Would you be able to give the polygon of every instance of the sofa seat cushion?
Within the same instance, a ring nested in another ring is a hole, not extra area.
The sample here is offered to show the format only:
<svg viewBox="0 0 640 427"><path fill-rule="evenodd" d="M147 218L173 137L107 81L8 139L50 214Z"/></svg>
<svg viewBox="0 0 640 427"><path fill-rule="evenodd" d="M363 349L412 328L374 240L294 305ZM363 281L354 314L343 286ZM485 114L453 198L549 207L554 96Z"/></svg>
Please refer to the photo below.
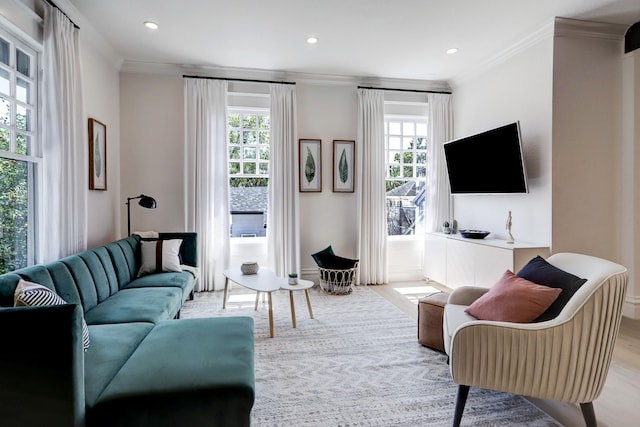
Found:
<svg viewBox="0 0 640 427"><path fill-rule="evenodd" d="M85 313L85 320L90 325L95 324L141 322L150 322L155 323L162 320L173 319L180 309L183 303L182 290L177 287L147 287L145 288L123 289Z"/></svg>
<svg viewBox="0 0 640 427"><path fill-rule="evenodd" d="M141 343L87 413L89 426L152 426L156 427L183 425L192 427L205 426L248 426L255 393L253 319L249 317L224 317L174 320L159 322Z"/></svg>
<svg viewBox="0 0 640 427"><path fill-rule="evenodd" d="M195 278L193 273L185 271L180 272L169 272L156 274L146 275L136 279L127 284L123 289L141 288L150 287L176 287L181 289L183 294L183 302L187 298L189 294L193 289L195 285Z"/></svg>
<svg viewBox="0 0 640 427"><path fill-rule="evenodd" d="M85 354L85 398L88 406L93 406L98 397L142 341L153 328L154 323L134 323L91 325L89 329L92 337L92 345Z"/></svg>

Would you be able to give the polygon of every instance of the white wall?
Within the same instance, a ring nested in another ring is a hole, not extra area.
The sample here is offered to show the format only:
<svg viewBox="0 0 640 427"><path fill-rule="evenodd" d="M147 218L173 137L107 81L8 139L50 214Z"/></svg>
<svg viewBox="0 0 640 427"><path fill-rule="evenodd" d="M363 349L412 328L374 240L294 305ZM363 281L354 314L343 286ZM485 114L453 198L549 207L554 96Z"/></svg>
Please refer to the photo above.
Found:
<svg viewBox="0 0 640 427"><path fill-rule="evenodd" d="M516 49L500 62L475 75L467 76L463 81L453 83L454 123L454 137L459 138L520 120L523 150L529 185L529 194L505 195L453 195L453 215L458 223L458 229L477 229L491 231L491 237L508 239L506 225L508 212L512 211L513 220L512 233L517 241L551 245L551 156L552 38L550 33L525 49ZM501 167L497 164L487 164L486 168Z"/></svg>
<svg viewBox="0 0 640 427"><path fill-rule="evenodd" d="M135 205L131 206L132 230L180 230L184 229L183 192L183 135L184 131L183 106L183 80L180 73L163 73L123 71L120 76L121 145L120 158L122 199L143 193L157 198L158 209L148 210ZM322 139L322 193L300 193L301 267L303 277L313 279L317 278L317 268L310 255L331 244L338 255L356 258L358 228L356 215L357 191L353 193L333 193L332 188L332 173L333 139L355 140L357 133L357 82L325 81L298 79L296 87L298 131L298 138ZM420 267L422 251L419 239L405 241L391 241L389 245L390 279L395 280L416 280L422 278ZM259 239L250 239L232 247L231 266L236 266L244 261L255 260L266 263L266 245ZM234 83L230 87L230 91L262 90ZM126 233L126 209L122 206L121 234ZM360 151L356 142L356 154Z"/></svg>
<svg viewBox="0 0 640 427"><path fill-rule="evenodd" d="M120 231L121 236L126 235L127 221L126 198L144 194L154 197L157 202L157 209L146 209L139 206L137 200L131 201L131 231L184 231L185 221L183 196L184 192L184 119L183 80L180 76L127 73L120 73L120 84L121 149L120 154L121 186L122 203L121 207L122 219Z"/></svg>

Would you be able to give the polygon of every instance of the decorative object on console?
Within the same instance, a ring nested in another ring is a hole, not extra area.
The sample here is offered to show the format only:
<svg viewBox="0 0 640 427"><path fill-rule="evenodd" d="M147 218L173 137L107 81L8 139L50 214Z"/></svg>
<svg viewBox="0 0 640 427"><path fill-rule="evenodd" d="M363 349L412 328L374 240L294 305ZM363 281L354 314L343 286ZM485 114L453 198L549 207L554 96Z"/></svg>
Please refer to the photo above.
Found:
<svg viewBox="0 0 640 427"><path fill-rule="evenodd" d="M355 141L351 140L333 140L333 192L354 192L355 162Z"/></svg>
<svg viewBox="0 0 640 427"><path fill-rule="evenodd" d="M90 118L88 123L89 131L89 190L107 190L106 147L106 125L95 119Z"/></svg>
<svg viewBox="0 0 640 427"><path fill-rule="evenodd" d="M446 221L443 223L442 230L444 234L451 234L452 232L448 221Z"/></svg>
<svg viewBox="0 0 640 427"><path fill-rule="evenodd" d="M512 222L512 215L510 210L508 213L508 217L506 225L506 231L507 229L509 236L509 240L506 242L509 244L514 244L515 242L514 238L511 232Z"/></svg>
<svg viewBox="0 0 640 427"><path fill-rule="evenodd" d="M128 197L126 202L127 208L127 236L131 236L130 217L130 204L131 200L140 199L138 203L142 207L150 209L155 209L157 206L156 200L152 197L142 194L135 197Z"/></svg>
<svg viewBox="0 0 640 427"><path fill-rule="evenodd" d="M466 238L477 239L483 239L491 233L487 231L477 230L460 230L460 234L464 237Z"/></svg>
<svg viewBox="0 0 640 427"><path fill-rule="evenodd" d="M321 139L299 139L299 192L321 192L322 188L321 159L322 161L321 148Z"/></svg>
<svg viewBox="0 0 640 427"><path fill-rule="evenodd" d="M246 262L241 265L240 269L242 273L246 275L257 274L258 270L259 270L259 266L257 262Z"/></svg>

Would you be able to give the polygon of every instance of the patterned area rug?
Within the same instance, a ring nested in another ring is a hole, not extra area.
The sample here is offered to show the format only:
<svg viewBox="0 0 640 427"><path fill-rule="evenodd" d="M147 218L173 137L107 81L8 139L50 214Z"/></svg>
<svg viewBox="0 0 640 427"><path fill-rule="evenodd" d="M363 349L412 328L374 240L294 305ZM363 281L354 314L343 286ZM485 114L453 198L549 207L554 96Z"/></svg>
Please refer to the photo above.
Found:
<svg viewBox="0 0 640 427"><path fill-rule="evenodd" d="M275 338L269 338L268 310L262 303L254 312L255 293L236 287L232 290L226 310L222 310L222 292L197 293L195 299L186 303L181 312L182 318L247 315L255 320L255 355L256 399L252 414L252 426L256 427L393 426L451 426L457 387L452 382L444 354L424 347L417 343L417 323L371 289L357 286L351 295L335 296L325 294L316 287L310 290L314 319L310 319L303 292L294 292L298 328L292 329L288 293L281 291L273 293L275 328ZM519 396L471 388L462 422L462 426L560 426L557 422Z"/></svg>

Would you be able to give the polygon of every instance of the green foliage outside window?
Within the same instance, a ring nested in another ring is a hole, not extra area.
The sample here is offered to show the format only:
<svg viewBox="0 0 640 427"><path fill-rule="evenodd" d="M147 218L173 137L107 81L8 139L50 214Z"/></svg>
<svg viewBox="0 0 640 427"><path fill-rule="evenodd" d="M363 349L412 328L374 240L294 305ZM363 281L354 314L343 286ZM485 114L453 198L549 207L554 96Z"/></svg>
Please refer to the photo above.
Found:
<svg viewBox="0 0 640 427"><path fill-rule="evenodd" d="M0 219L2 227L0 238L0 274L27 266L28 261L28 163L0 157Z"/></svg>

